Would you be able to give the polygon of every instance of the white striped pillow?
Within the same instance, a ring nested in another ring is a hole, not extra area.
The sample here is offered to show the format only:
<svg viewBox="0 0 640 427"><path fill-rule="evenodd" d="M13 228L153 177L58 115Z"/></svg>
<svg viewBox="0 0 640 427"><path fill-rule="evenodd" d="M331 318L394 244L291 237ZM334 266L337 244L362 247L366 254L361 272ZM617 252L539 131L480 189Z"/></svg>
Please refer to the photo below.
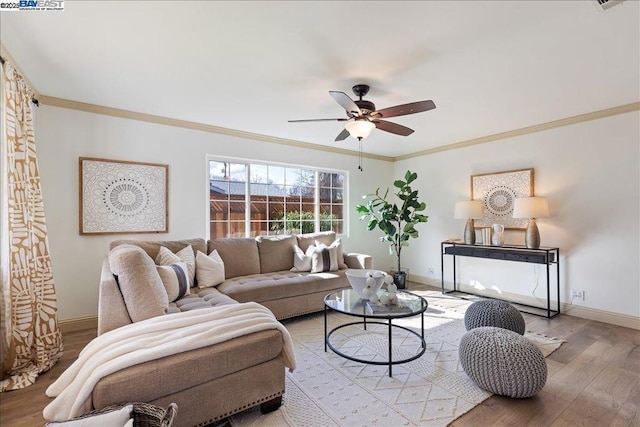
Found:
<svg viewBox="0 0 640 427"><path fill-rule="evenodd" d="M188 277L188 268L186 263L182 262L178 262L169 265L157 266L156 267L166 291L170 303L190 294L190 287Z"/></svg>
<svg viewBox="0 0 640 427"><path fill-rule="evenodd" d="M320 246L316 246L312 254L312 264L311 273L315 273L331 271L337 271L339 268L338 262L337 249L335 246L331 247L327 247L325 244Z"/></svg>
<svg viewBox="0 0 640 427"><path fill-rule="evenodd" d="M190 244L176 253L174 253L166 247L161 246L158 254L155 260L156 265L165 266L180 262L186 263L188 272L189 286L194 287L195 271L195 256L191 245Z"/></svg>

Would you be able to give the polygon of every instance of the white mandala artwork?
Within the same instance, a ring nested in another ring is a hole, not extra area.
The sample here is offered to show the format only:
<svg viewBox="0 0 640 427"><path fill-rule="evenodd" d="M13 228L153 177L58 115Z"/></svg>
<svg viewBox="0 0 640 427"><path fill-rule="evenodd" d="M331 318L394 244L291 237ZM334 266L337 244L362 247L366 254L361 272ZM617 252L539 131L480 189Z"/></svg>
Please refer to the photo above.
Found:
<svg viewBox="0 0 640 427"><path fill-rule="evenodd" d="M167 232L168 165L119 161L80 157L81 198L80 203L80 234L150 233Z"/></svg>
<svg viewBox="0 0 640 427"><path fill-rule="evenodd" d="M527 169L477 175L471 176L471 192L472 200L477 200L483 202L483 218L475 220L476 228L489 227L496 223L504 225L506 229L525 229L528 223L528 219L512 218L514 203L516 198L533 196L533 168Z"/></svg>

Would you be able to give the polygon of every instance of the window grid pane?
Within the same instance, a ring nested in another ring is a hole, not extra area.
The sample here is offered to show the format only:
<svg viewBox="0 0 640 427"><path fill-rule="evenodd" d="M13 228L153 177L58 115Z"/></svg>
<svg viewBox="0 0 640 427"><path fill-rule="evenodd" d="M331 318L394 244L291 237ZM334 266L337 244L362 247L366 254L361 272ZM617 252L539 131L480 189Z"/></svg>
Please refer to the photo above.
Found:
<svg viewBox="0 0 640 427"><path fill-rule="evenodd" d="M307 168L285 167L276 165L233 162L210 161L210 238L233 237L244 237L248 232L249 236L307 233L332 230L339 234L344 231L344 173L318 171L316 181L316 169ZM320 217L316 218L316 206L319 207ZM316 200L316 185L318 188L319 200ZM249 213L247 213L247 200L249 200ZM320 230L315 230L317 220Z"/></svg>

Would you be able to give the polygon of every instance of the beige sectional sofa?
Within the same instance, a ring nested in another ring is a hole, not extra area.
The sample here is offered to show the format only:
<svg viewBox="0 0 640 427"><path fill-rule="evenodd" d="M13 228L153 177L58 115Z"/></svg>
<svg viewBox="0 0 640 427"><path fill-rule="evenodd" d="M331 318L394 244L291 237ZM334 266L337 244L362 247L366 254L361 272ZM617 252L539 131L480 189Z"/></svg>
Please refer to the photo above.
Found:
<svg viewBox="0 0 640 427"><path fill-rule="evenodd" d="M283 334L275 329L242 336L219 344L140 364L109 375L98 382L92 395L95 408L131 401L142 401L165 407L172 402L178 403L177 425L206 425L253 406L260 405L263 413L279 408L284 389L284 363L281 355ZM306 235L232 239L164 241L140 241L122 240L111 243L112 254L123 245L133 245L143 249L150 260L154 260L163 246L175 253L190 245L195 253L210 254L215 249L224 263L224 281L217 286L203 288L193 287L188 295L168 304L166 314L251 301L260 303L270 309L278 319L282 319L322 310L324 306L323 297L331 290L350 286L344 273L347 268L371 268L371 257L360 254L343 254L338 250L339 270L317 273L290 271L294 266L294 245L304 252L316 242L335 247L335 233L325 232ZM99 334L131 323L140 316L139 307L129 307L144 298L140 291L125 289L112 270L115 265L108 257L103 264L99 295L98 328Z"/></svg>

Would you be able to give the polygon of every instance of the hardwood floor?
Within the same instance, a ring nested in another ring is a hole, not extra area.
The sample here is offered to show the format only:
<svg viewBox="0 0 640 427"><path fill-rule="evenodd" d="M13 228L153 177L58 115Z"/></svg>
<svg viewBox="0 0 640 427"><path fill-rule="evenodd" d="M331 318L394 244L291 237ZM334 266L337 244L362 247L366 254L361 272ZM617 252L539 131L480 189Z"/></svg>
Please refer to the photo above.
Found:
<svg viewBox="0 0 640 427"><path fill-rule="evenodd" d="M548 376L546 385L537 396L527 399L515 399L493 396L452 423L452 427L483 426L640 426L640 331L565 315L549 319L524 314L527 330L565 339L565 343L547 358ZM0 426L42 426L45 421L42 417L42 410L50 400L44 393L46 389L75 359L80 351L95 335L96 330L83 330L64 335L64 356L52 370L40 376L36 384L23 390L0 393ZM440 295L438 289L420 286L421 292L431 301L453 307L461 301Z"/></svg>

